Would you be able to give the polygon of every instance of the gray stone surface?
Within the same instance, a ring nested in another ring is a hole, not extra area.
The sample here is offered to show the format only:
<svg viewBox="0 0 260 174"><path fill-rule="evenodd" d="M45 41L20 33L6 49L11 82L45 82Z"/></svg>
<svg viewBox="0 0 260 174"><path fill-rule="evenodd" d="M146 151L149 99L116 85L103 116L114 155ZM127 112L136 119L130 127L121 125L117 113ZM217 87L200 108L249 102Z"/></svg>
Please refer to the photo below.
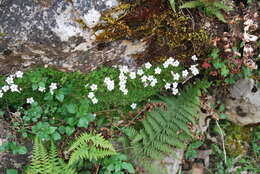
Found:
<svg viewBox="0 0 260 174"><path fill-rule="evenodd" d="M123 63L130 64L134 63L129 55L126 51L128 46L120 42L116 42L109 44L104 47L95 42L95 35L91 29L99 20L100 13L105 10L117 4L117 0L47 0L43 1L39 0L0 0L0 31L6 35L0 38L0 74L7 74L18 69L22 70L34 66L53 66L66 71L75 71L79 70L85 72L93 69L102 64L108 64ZM90 28L83 29L81 24L75 21L80 19ZM137 45L140 43L130 43L130 45ZM139 45L135 48L140 50Z"/></svg>
<svg viewBox="0 0 260 174"><path fill-rule="evenodd" d="M256 124L260 123L260 90L258 86L254 80L252 79L242 79L244 80L240 80L232 87L230 96L225 99L226 113L228 115L228 119L235 123L236 124L241 125Z"/></svg>

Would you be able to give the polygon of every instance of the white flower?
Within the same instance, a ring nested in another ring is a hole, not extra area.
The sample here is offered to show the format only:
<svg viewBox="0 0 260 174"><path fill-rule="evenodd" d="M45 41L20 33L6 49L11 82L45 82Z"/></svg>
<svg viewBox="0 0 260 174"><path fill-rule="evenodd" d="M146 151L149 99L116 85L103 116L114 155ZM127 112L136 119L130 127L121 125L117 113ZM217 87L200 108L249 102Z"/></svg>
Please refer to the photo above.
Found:
<svg viewBox="0 0 260 174"><path fill-rule="evenodd" d="M136 103L133 103L129 106L133 109L135 109L137 105Z"/></svg>
<svg viewBox="0 0 260 174"><path fill-rule="evenodd" d="M145 62L145 67L146 69L150 69L152 66L153 65L149 62L147 62L146 64Z"/></svg>
<svg viewBox="0 0 260 174"><path fill-rule="evenodd" d="M128 90L126 89L122 91L124 95L127 95L128 94Z"/></svg>
<svg viewBox="0 0 260 174"><path fill-rule="evenodd" d="M104 81L104 82L106 85L108 90L111 91L113 90L115 85L114 84L114 80L112 80L108 77L106 77Z"/></svg>
<svg viewBox="0 0 260 174"><path fill-rule="evenodd" d="M38 88L38 91L43 92L45 92L46 88L41 86Z"/></svg>
<svg viewBox="0 0 260 174"><path fill-rule="evenodd" d="M169 64L173 64L174 60L174 58L170 57L167 59L167 61Z"/></svg>
<svg viewBox="0 0 260 174"><path fill-rule="evenodd" d="M26 102L29 104L35 103L34 102L34 101L33 97L29 97L31 98L27 98Z"/></svg>
<svg viewBox="0 0 260 174"><path fill-rule="evenodd" d="M182 73L182 75L184 78L188 76L189 72L187 70L183 70Z"/></svg>
<svg viewBox="0 0 260 174"><path fill-rule="evenodd" d="M96 84L92 84L90 87L92 91L96 91L97 89L97 85Z"/></svg>
<svg viewBox="0 0 260 174"><path fill-rule="evenodd" d="M8 77L7 77L5 81L6 81L6 83L10 85L14 83L13 78L14 77L10 76Z"/></svg>
<svg viewBox="0 0 260 174"><path fill-rule="evenodd" d="M97 104L98 103L98 99L97 98L93 98L92 101L93 104Z"/></svg>
<svg viewBox="0 0 260 174"><path fill-rule="evenodd" d="M129 71L128 66L124 66L120 67L119 71L120 69L120 72L124 73L128 73Z"/></svg>
<svg viewBox="0 0 260 174"><path fill-rule="evenodd" d="M150 83L151 87L154 87L157 83L157 79L155 79Z"/></svg>
<svg viewBox="0 0 260 174"><path fill-rule="evenodd" d="M132 79L135 79L136 77L136 72L130 72L129 76L131 80Z"/></svg>
<svg viewBox="0 0 260 174"><path fill-rule="evenodd" d="M10 89L9 86L6 85L2 87L2 89L5 93L6 92Z"/></svg>
<svg viewBox="0 0 260 174"><path fill-rule="evenodd" d="M144 85L145 89L148 85L148 83L145 82Z"/></svg>
<svg viewBox="0 0 260 174"><path fill-rule="evenodd" d="M155 70L155 74L160 74L161 72L161 68L157 67Z"/></svg>
<svg viewBox="0 0 260 174"><path fill-rule="evenodd" d="M170 83L166 83L164 87L166 88L164 89L170 89L171 88L171 84Z"/></svg>
<svg viewBox="0 0 260 174"><path fill-rule="evenodd" d="M128 78L122 73L120 73L119 78L120 82L122 80L126 80Z"/></svg>
<svg viewBox="0 0 260 174"><path fill-rule="evenodd" d="M145 75L141 77L141 81L144 82L148 81L147 80L147 76Z"/></svg>
<svg viewBox="0 0 260 174"><path fill-rule="evenodd" d="M3 96L3 93L1 89L0 91L0 98L4 97Z"/></svg>
<svg viewBox="0 0 260 174"><path fill-rule="evenodd" d="M194 55L190 58L194 61L197 61L198 59L196 55Z"/></svg>
<svg viewBox="0 0 260 174"><path fill-rule="evenodd" d="M17 78L22 78L23 76L23 72L19 71L18 70L15 74Z"/></svg>
<svg viewBox="0 0 260 174"><path fill-rule="evenodd" d="M11 92L19 92L18 87L18 86L14 84L13 83L10 87Z"/></svg>
<svg viewBox="0 0 260 174"><path fill-rule="evenodd" d="M144 72L142 69L139 69L137 72L138 75L141 76L145 73Z"/></svg>
<svg viewBox="0 0 260 174"><path fill-rule="evenodd" d="M178 84L179 83L176 82L172 83L172 88L177 88Z"/></svg>
<svg viewBox="0 0 260 174"><path fill-rule="evenodd" d="M172 66L174 67L178 67L179 65L179 61L177 60L173 62Z"/></svg>
<svg viewBox="0 0 260 174"><path fill-rule="evenodd" d="M180 76L178 73L175 73L171 72L174 80L179 80Z"/></svg>
<svg viewBox="0 0 260 174"><path fill-rule="evenodd" d="M191 65L191 67L189 68L191 71L193 75L195 75L199 74L199 71L197 67L196 66L198 65Z"/></svg>
<svg viewBox="0 0 260 174"><path fill-rule="evenodd" d="M179 94L178 93L178 89L177 88L173 88L172 90L172 94L175 95Z"/></svg>
<svg viewBox="0 0 260 174"><path fill-rule="evenodd" d="M148 81L152 81L154 78L154 76L150 75L149 75L147 79Z"/></svg>
<svg viewBox="0 0 260 174"><path fill-rule="evenodd" d="M57 89L57 83L51 83L51 85L49 87L52 92L54 90Z"/></svg>
<svg viewBox="0 0 260 174"><path fill-rule="evenodd" d="M93 99L95 96L93 92L91 92L88 94L88 98Z"/></svg>
<svg viewBox="0 0 260 174"><path fill-rule="evenodd" d="M166 68L168 68L169 64L170 63L166 61L166 62L163 63L163 67Z"/></svg>

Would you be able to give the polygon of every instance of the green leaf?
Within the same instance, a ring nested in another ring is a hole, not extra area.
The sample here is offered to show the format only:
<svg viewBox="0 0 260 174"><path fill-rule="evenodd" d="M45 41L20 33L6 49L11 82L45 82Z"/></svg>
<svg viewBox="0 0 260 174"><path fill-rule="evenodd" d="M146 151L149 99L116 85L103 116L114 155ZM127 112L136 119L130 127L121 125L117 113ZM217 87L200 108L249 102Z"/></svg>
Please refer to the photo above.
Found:
<svg viewBox="0 0 260 174"><path fill-rule="evenodd" d="M76 112L77 106L74 104L69 104L65 105L68 112L72 114L75 114Z"/></svg>
<svg viewBox="0 0 260 174"><path fill-rule="evenodd" d="M176 10L176 5L175 0L169 0L172 10L176 11L174 10Z"/></svg>
<svg viewBox="0 0 260 174"><path fill-rule="evenodd" d="M66 134L69 136L70 136L74 133L75 129L74 127L67 126L65 129Z"/></svg>
<svg viewBox="0 0 260 174"><path fill-rule="evenodd" d="M80 127L82 127L87 128L88 126L89 121L87 117L82 117L84 118L80 118L77 126Z"/></svg>
<svg viewBox="0 0 260 174"><path fill-rule="evenodd" d="M205 5L201 2L197 1L192 1L184 3L181 7L180 5L180 8L192 8L201 7Z"/></svg>
<svg viewBox="0 0 260 174"><path fill-rule="evenodd" d="M6 172L6 174L18 174L18 173L17 169L7 169Z"/></svg>
<svg viewBox="0 0 260 174"><path fill-rule="evenodd" d="M224 113L220 113L222 114L219 114L219 117L222 119L226 119L227 117Z"/></svg>
<svg viewBox="0 0 260 174"><path fill-rule="evenodd" d="M57 132L53 133L52 136L53 140L55 140L56 141L61 139L61 135Z"/></svg>
<svg viewBox="0 0 260 174"><path fill-rule="evenodd" d="M122 163L122 168L125 169L130 173L134 173L135 171L132 165L132 164L125 162Z"/></svg>
<svg viewBox="0 0 260 174"><path fill-rule="evenodd" d="M15 152L19 154L26 154L28 151L26 147L24 146L19 146Z"/></svg>
<svg viewBox="0 0 260 174"><path fill-rule="evenodd" d="M226 23L226 21L222 13L220 12L222 11L216 10L214 13L215 16L221 21L225 23Z"/></svg>
<svg viewBox="0 0 260 174"><path fill-rule="evenodd" d="M58 92L58 93L55 97L59 102L63 102L64 100L64 94L60 92Z"/></svg>

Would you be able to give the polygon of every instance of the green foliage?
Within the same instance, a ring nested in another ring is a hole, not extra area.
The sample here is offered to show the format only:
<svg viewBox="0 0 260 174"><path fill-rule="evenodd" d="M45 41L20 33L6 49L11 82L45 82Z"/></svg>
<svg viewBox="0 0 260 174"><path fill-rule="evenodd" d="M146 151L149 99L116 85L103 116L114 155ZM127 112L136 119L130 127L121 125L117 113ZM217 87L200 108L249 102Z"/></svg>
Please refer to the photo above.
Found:
<svg viewBox="0 0 260 174"><path fill-rule="evenodd" d="M155 66L154 66L149 69L143 69L145 76L154 75L157 79L157 84L153 87L149 86L144 90L144 85L139 77L133 79L127 78L127 84L128 94L124 95L119 89L119 76L120 72L118 68L108 68L104 67L100 69L91 72L87 74L83 74L78 72L69 73L62 72L49 68L43 68L33 69L27 72L25 72L22 78L15 78L14 82L22 90L19 92L12 92L9 90L3 94L3 96L0 100L0 109L6 111L11 107L21 114L22 121L12 123L15 128L19 127L18 130L26 137L32 133L41 139L58 141L65 135L63 134L72 135L77 127L87 128L90 122L95 121L95 116L94 112L116 108L128 107L133 103L141 102L158 93L167 82L172 83L172 77L171 72L180 73L185 68L181 67L172 67L164 68L161 64L159 66L162 70L161 74L154 74ZM92 91L90 87L91 84L96 84L98 88L95 92L95 96L98 100L98 104L93 104L92 102L87 96ZM105 77L109 77L115 81L115 88L113 91L109 91L104 83ZM0 88L7 85L5 76L0 76ZM51 90L50 87L53 83L57 84L57 89ZM27 98L33 98L34 102L27 104ZM186 79L181 77L177 83ZM44 91L40 91L40 89L44 89Z"/></svg>
<svg viewBox="0 0 260 174"><path fill-rule="evenodd" d="M5 142L1 145L0 146L0 152L9 151L13 153L11 154L26 154L27 152L27 148L25 146L19 145L15 142Z"/></svg>
<svg viewBox="0 0 260 174"><path fill-rule="evenodd" d="M185 153L185 159L189 160L192 159L196 158L197 156L197 149L204 143L201 141L195 141L191 143L188 147Z"/></svg>
<svg viewBox="0 0 260 174"><path fill-rule="evenodd" d="M222 13L221 14L221 10L228 11L230 11L232 8L229 7L224 4L223 3L221 0L195 0L193 1L186 2L179 8L202 8L206 14L210 16L214 16L218 18L220 21L225 22L226 22Z"/></svg>
<svg viewBox="0 0 260 174"><path fill-rule="evenodd" d="M224 77L227 77L229 74L229 70L227 66L227 62L226 61L221 59L219 55L220 50L218 49L213 49L212 54L211 52L210 57L212 57L211 63L212 63L215 69L219 70L220 74Z"/></svg>
<svg viewBox="0 0 260 174"><path fill-rule="evenodd" d="M175 97L164 97L160 96L161 102L167 103L167 108L166 112L163 108L155 108L152 112L148 113L147 118L144 119L139 127L133 128L126 128L124 131L128 138L130 151L134 158L148 170L153 173L159 170L153 168L151 161L155 159L162 160L166 154L173 153L173 147L184 148L186 143L192 136L192 135L186 123L195 123L194 116L196 116L199 108L199 100L200 92L201 88L204 88L209 85L204 82L200 82L193 87L186 88L179 96Z"/></svg>
<svg viewBox="0 0 260 174"><path fill-rule="evenodd" d="M69 161L69 165L72 165L79 161L87 159L90 160L97 160L97 159L106 157L111 155L115 155L117 153L116 152L111 143L103 138L101 135L94 135L91 133L85 133L81 135L72 143L72 144L68 150L67 152L72 154L71 155Z"/></svg>
<svg viewBox="0 0 260 174"><path fill-rule="evenodd" d="M6 172L6 174L18 174L18 173L17 169L7 169Z"/></svg>
<svg viewBox="0 0 260 174"><path fill-rule="evenodd" d="M26 169L25 173L28 174L54 174L52 173L61 174L76 174L75 171L68 167L68 165L64 163L62 159L58 157L58 154L55 146L54 143L51 143L51 146L49 152L47 150L44 146L42 142L37 138L36 137L34 144L32 155L33 155L31 162L31 165Z"/></svg>
<svg viewBox="0 0 260 174"><path fill-rule="evenodd" d="M101 174L124 174L124 171L127 171L129 173L135 173L134 169L131 163L127 162L127 156L123 154L116 154L118 155L114 155L108 158L105 158L101 163L102 167L100 173Z"/></svg>

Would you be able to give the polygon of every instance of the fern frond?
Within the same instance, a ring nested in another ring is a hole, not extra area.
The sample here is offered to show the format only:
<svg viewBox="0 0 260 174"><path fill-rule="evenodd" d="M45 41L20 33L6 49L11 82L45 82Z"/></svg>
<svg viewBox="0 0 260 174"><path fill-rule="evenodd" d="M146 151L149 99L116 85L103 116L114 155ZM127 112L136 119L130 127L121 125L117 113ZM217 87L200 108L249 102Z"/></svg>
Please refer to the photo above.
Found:
<svg viewBox="0 0 260 174"><path fill-rule="evenodd" d="M208 86L206 82L200 82L195 85L191 87L191 86L183 90L180 96L170 97L166 97L160 96L160 102L164 102L168 108L166 110L162 108L157 108L147 114L147 117L141 122L143 127L133 128L133 127L124 129L124 132L129 140L132 150L130 151L136 159L138 163L144 166L149 166L148 163L150 163L150 167L147 168L150 169L153 160L162 160L166 155L170 153L174 153L173 148L177 147L180 148L184 148L187 142L192 136L192 135L187 125L188 122L195 123L194 117L198 114L200 101L199 103L200 90Z"/></svg>
<svg viewBox="0 0 260 174"><path fill-rule="evenodd" d="M71 152L71 156L69 160L69 165L71 165L79 161L79 160L83 160L87 159L92 160L96 160L100 158L104 158L104 157L116 154L116 152L111 143L103 138L100 134L96 135L85 133L78 137L73 143L70 147L68 151L69 152Z"/></svg>

